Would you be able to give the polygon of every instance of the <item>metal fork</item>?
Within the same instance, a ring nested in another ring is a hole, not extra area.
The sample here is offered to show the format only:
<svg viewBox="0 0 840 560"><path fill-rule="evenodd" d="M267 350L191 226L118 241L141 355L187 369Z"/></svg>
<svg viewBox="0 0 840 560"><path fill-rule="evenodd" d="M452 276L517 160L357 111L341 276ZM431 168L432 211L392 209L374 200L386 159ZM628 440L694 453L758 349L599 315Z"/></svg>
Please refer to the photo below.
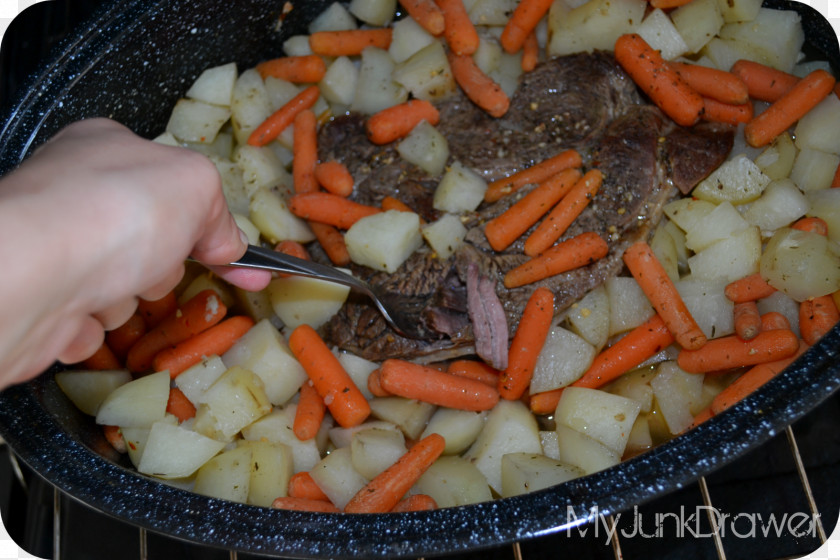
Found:
<svg viewBox="0 0 840 560"><path fill-rule="evenodd" d="M287 255L279 252L253 245L250 245L241 259L227 265L236 267L265 269L300 276L318 279L344 285L363 293L371 299L386 321L394 330L405 337L422 340L426 338L418 317L415 313L420 307L409 297L381 291L361 280L332 267Z"/></svg>

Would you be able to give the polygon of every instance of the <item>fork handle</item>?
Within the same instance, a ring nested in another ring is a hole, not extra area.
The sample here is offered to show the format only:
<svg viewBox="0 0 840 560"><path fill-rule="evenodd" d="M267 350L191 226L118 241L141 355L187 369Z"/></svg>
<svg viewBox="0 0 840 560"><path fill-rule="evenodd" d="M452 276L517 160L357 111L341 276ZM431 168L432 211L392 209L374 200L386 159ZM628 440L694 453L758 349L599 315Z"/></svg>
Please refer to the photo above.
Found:
<svg viewBox="0 0 840 560"><path fill-rule="evenodd" d="M248 268L258 268L295 275L319 279L340 284L369 293L369 289L364 284L354 277L335 268L254 245L249 245L244 255L236 261L229 263L229 266L234 266Z"/></svg>

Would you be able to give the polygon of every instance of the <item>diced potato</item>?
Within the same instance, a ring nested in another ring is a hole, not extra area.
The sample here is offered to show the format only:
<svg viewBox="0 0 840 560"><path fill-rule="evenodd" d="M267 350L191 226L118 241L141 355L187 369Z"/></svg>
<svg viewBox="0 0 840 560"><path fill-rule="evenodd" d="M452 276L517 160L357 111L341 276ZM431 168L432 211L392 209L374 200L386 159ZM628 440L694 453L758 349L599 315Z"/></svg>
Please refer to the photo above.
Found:
<svg viewBox="0 0 840 560"><path fill-rule="evenodd" d="M409 256L423 245L423 238L420 231L420 220L417 214L395 210L390 210L359 219L345 234L345 241L350 258L355 263L393 274Z"/></svg>
<svg viewBox="0 0 840 560"><path fill-rule="evenodd" d="M707 338L714 338L734 333L733 303L725 295L724 290L726 281L712 277L698 277L690 274L674 284L682 299L692 316Z"/></svg>
<svg viewBox="0 0 840 560"><path fill-rule="evenodd" d="M799 327L799 303L783 292L778 290L770 296L761 299L757 301L758 310L760 314L771 312L777 312L783 315L788 321L791 327L791 330L799 336L800 332Z"/></svg>
<svg viewBox="0 0 840 560"><path fill-rule="evenodd" d="M669 13L675 27L682 37L686 44L688 53L697 53L713 38L717 35L724 23L723 16L718 5L718 0L695 0L678 8Z"/></svg>
<svg viewBox="0 0 840 560"><path fill-rule="evenodd" d="M621 457L618 453L596 440L563 424L556 424L556 430L558 437L558 454L557 461L578 467L586 474L591 474L619 464Z"/></svg>
<svg viewBox="0 0 840 560"><path fill-rule="evenodd" d="M666 220L664 224L664 228L673 240L678 262L678 269L681 274L688 269L687 263L689 252L685 244L685 232L671 220Z"/></svg>
<svg viewBox="0 0 840 560"><path fill-rule="evenodd" d="M208 156L217 168L222 181L222 188L227 205L230 211L242 215L248 215L250 198L244 182L242 170L239 165L229 159L216 156Z"/></svg>
<svg viewBox="0 0 840 560"><path fill-rule="evenodd" d="M271 243L276 243L282 240L291 240L306 243L315 239L314 235L306 222L293 214L289 209L285 200L267 188L261 186L253 195L250 205L250 219L259 229L262 235Z"/></svg>
<svg viewBox="0 0 840 560"><path fill-rule="evenodd" d="M734 233L744 229L749 225L731 203L724 201L719 204L707 215L701 224L697 224L686 232L686 245L690 250L698 252L718 241L728 238Z"/></svg>
<svg viewBox="0 0 840 560"><path fill-rule="evenodd" d="M130 427L149 427L156 422L164 418L169 395L170 379L168 369L145 376L140 377L117 387L101 401L96 414L96 423L102 425L110 425Z"/></svg>
<svg viewBox="0 0 840 560"><path fill-rule="evenodd" d="M368 24L376 26L383 26L387 24L394 18L397 0L351 0L348 7L349 11L360 20Z"/></svg>
<svg viewBox="0 0 840 560"><path fill-rule="evenodd" d="M758 261L761 255L761 240L760 233L757 227L752 226L735 233L727 239L719 241L701 251L688 259L689 267L693 276L699 278L718 279L726 281L731 281L748 275L758 271Z"/></svg>
<svg viewBox="0 0 840 560"><path fill-rule="evenodd" d="M565 13L560 9L552 11L549 21L549 37L548 54L553 57L581 51L591 52L596 49L612 50L616 40L622 34L634 32L642 21L648 4L643 0L591 0Z"/></svg>
<svg viewBox="0 0 840 560"><path fill-rule="evenodd" d="M301 92L302 87L283 79L270 76L264 79L265 88L271 104L272 110L277 110L285 105Z"/></svg>
<svg viewBox="0 0 840 560"><path fill-rule="evenodd" d="M252 458L251 448L247 446L242 446L231 449L215 456L199 468L196 474L193 490L199 494L242 503L246 503L248 496L251 476Z"/></svg>
<svg viewBox="0 0 840 560"><path fill-rule="evenodd" d="M565 464L541 454L529 453L511 453L503 456L501 466L502 488L501 497L509 497L543 489L583 476L584 472L578 467Z"/></svg>
<svg viewBox="0 0 840 560"><path fill-rule="evenodd" d="M646 451L652 447L653 443L647 415L639 415L636 420L631 431L625 451L625 457L637 455Z"/></svg>
<svg viewBox="0 0 840 560"><path fill-rule="evenodd" d="M259 244L260 235L259 231L256 227L245 215L233 212L232 215L237 226L246 236L250 244Z"/></svg>
<svg viewBox="0 0 840 560"><path fill-rule="evenodd" d="M215 157L230 158L233 147L233 137L231 133L220 131L212 141L207 143L195 142L183 142L183 146L197 152L205 155L209 158Z"/></svg>
<svg viewBox="0 0 840 560"><path fill-rule="evenodd" d="M230 307L233 303L233 297L230 289L230 285L211 272L206 272L197 275L184 287L177 299L179 305L182 305L199 293L205 290L213 290L218 296L221 301L226 307Z"/></svg>
<svg viewBox="0 0 840 560"><path fill-rule="evenodd" d="M262 381L267 398L273 404L282 405L295 395L301 386L308 378L303 368L291 352L286 341L277 329L266 318L256 324L231 347L221 358L228 368L239 366L257 374Z"/></svg>
<svg viewBox="0 0 840 560"><path fill-rule="evenodd" d="M510 15L516 7L518 1L514 0L476 0L474 4L470 7L468 14L473 24L480 26L504 26L510 18Z"/></svg>
<svg viewBox="0 0 840 560"><path fill-rule="evenodd" d="M308 26L309 34L321 31L334 31L354 29L358 27L355 18L343 5L338 2L333 2L313 19Z"/></svg>
<svg viewBox="0 0 840 560"><path fill-rule="evenodd" d="M236 63L232 62L204 70L186 92L186 97L211 104L223 106L230 106L234 87L238 74Z"/></svg>
<svg viewBox="0 0 840 560"><path fill-rule="evenodd" d="M310 474L318 486L336 507L342 510L354 495L365 486L367 480L352 467L351 450L348 446L334 450L313 467Z"/></svg>
<svg viewBox="0 0 840 560"><path fill-rule="evenodd" d="M243 313L251 317L255 322L259 322L265 319L271 322L278 327L282 326L281 321L274 314L268 295L265 291L254 292L245 290L238 287L234 287L234 293L237 301L236 305L241 309Z"/></svg>
<svg viewBox="0 0 840 560"><path fill-rule="evenodd" d="M758 198L771 179L763 174L756 164L743 153L725 162L702 181L698 185L692 192L692 196L715 203L728 201L735 205L747 203Z"/></svg>
<svg viewBox="0 0 840 560"><path fill-rule="evenodd" d="M543 454L548 457L557 460L559 455L559 449L558 436L556 430L540 430L539 435L543 450Z"/></svg>
<svg viewBox="0 0 840 560"><path fill-rule="evenodd" d="M414 98L423 99L431 101L443 98L456 91L457 87L442 43L438 41L433 42L419 50L406 60L396 65L393 72L393 80L407 89Z"/></svg>
<svg viewBox="0 0 840 560"><path fill-rule="evenodd" d="M650 385L650 381L656 374L654 370L649 367L634 370L623 375L613 382L608 385L605 390L612 394L618 395L632 400L638 403L640 407L640 411L646 413L652 409L653 399L653 391Z"/></svg>
<svg viewBox="0 0 840 560"><path fill-rule="evenodd" d="M840 154L840 140L837 133L840 128L840 99L835 95L828 95L826 98L799 120L795 129L796 145L800 148L811 148L834 154Z"/></svg>
<svg viewBox="0 0 840 560"><path fill-rule="evenodd" d="M489 76L493 81L497 83L502 90L509 98L513 97L519 84L520 78L522 75L522 50L512 53L502 52L497 68L490 72Z"/></svg>
<svg viewBox="0 0 840 560"><path fill-rule="evenodd" d="M244 439L250 441L266 441L274 443L283 444L289 448L293 461L293 472L309 471L322 459L317 438L304 441L300 440L294 435L293 427L297 404L290 404L281 409L276 409L243 429L242 434ZM324 423L327 430L332 426L331 416L326 416Z"/></svg>
<svg viewBox="0 0 840 560"><path fill-rule="evenodd" d="M260 188L275 189L284 194L291 193L293 182L291 174L286 170L285 166L270 147L258 147L245 144L238 147L234 155L234 159L241 169L242 178L248 198L252 197Z"/></svg>
<svg viewBox="0 0 840 560"><path fill-rule="evenodd" d="M704 58L708 59L715 68L728 71L737 60L742 59L765 63L767 62L764 57L762 51L753 45L743 42L715 37L705 45L700 52Z"/></svg>
<svg viewBox="0 0 840 560"><path fill-rule="evenodd" d="M807 214L809 216L818 217L824 220L828 227L828 233L829 239L836 242L840 241L840 189L824 189L826 190L813 191L806 194L806 198L810 204L810 208Z"/></svg>
<svg viewBox="0 0 840 560"><path fill-rule="evenodd" d="M637 32L652 48L659 50L663 58L667 60L672 60L682 55L688 51L688 46L683 38L677 30L670 18L660 9L653 9L645 18L639 26Z"/></svg>
<svg viewBox="0 0 840 560"><path fill-rule="evenodd" d="M491 491L483 474L477 467L468 461L456 455L441 457L427 469L413 487L413 492L426 494L432 497L440 508L459 506L483 502L492 499Z"/></svg>
<svg viewBox="0 0 840 560"><path fill-rule="evenodd" d="M536 420L527 407L520 401L512 401L502 400L489 412L484 427L475 442L464 455L465 459L472 462L484 475L491 488L501 494L501 459L505 454L515 452L538 453L542 452Z"/></svg>
<svg viewBox="0 0 840 560"><path fill-rule="evenodd" d="M225 443L205 436L199 433L170 422L163 420L154 423L151 427L142 455L138 461L137 468L139 472L163 478L182 478L190 476L224 447Z"/></svg>
<svg viewBox="0 0 840 560"><path fill-rule="evenodd" d="M752 203L744 213L745 220L751 224L759 227L763 233L771 233L777 229L793 222L806 214L810 208L808 200L790 179L773 180L767 187L761 197Z"/></svg>
<svg viewBox="0 0 840 560"><path fill-rule="evenodd" d="M650 242L650 247L657 259L662 265L671 281L679 280L679 257L674 239L665 227L665 223L660 223L655 230Z"/></svg>
<svg viewBox="0 0 840 560"><path fill-rule="evenodd" d="M250 476L247 503L264 507L270 507L275 498L287 495L289 480L294 473L292 452L286 444L263 441L241 441L238 446L250 448L251 454Z"/></svg>
<svg viewBox="0 0 840 560"><path fill-rule="evenodd" d="M366 114L373 114L391 106L404 102L408 97L408 90L393 80L392 76L395 65L387 51L374 47L367 47L362 53L357 82L351 109Z"/></svg>
<svg viewBox="0 0 840 560"><path fill-rule="evenodd" d="M205 393L196 411L194 429L201 434L223 441L229 441L245 427L271 411L271 405L267 398L262 380L255 373L238 366L234 366L226 371Z"/></svg>
<svg viewBox="0 0 840 560"><path fill-rule="evenodd" d="M745 22L729 23L720 28L720 37L724 39L730 39L749 44L761 51L767 64L785 72L790 72L798 60L799 54L804 42L804 35L799 14L792 10L778 10L767 8L760 8L758 13L752 21Z"/></svg>
<svg viewBox="0 0 840 560"><path fill-rule="evenodd" d="M244 71L239 76L234 86L231 103L231 117L235 138L239 144L246 144L249 136L272 112L272 107L262 79L258 71L252 68Z"/></svg>
<svg viewBox="0 0 840 560"><path fill-rule="evenodd" d="M409 439L416 440L422 432L436 409L434 405L416 400L399 397L380 397L370 401L372 415L377 418L397 425Z"/></svg>
<svg viewBox="0 0 840 560"><path fill-rule="evenodd" d="M351 459L354 469L367 479L372 479L397 461L397 460L407 452L404 435L401 431L376 428L369 428L355 433L352 437L350 446L351 454Z"/></svg>
<svg viewBox="0 0 840 560"><path fill-rule="evenodd" d="M472 56L475 63L482 72L489 75L498 69L504 52L497 39L486 36L481 36L479 42L478 46Z"/></svg>
<svg viewBox="0 0 840 560"><path fill-rule="evenodd" d="M582 337L599 351L605 345L609 337L610 326L609 298L605 287L601 285L587 293L583 298L571 306L567 316L571 329Z"/></svg>
<svg viewBox="0 0 840 560"><path fill-rule="evenodd" d="M756 157L754 161L761 171L772 180L780 180L788 177L793 167L797 152L797 149L789 133L786 131L776 137L770 145Z"/></svg>
<svg viewBox="0 0 840 560"><path fill-rule="evenodd" d="M397 144L397 151L404 160L419 167L431 176L438 176L443 172L449 155L448 141L434 126L424 120L414 127L410 133Z"/></svg>
<svg viewBox="0 0 840 560"><path fill-rule="evenodd" d="M654 309L635 279L631 277L611 277L604 283L609 302L610 322L610 336L630 330L642 324L654 314Z"/></svg>
<svg viewBox="0 0 840 560"><path fill-rule="evenodd" d="M762 4L762 0L718 0L718 5L722 15L726 23L745 22L754 20L758 14Z"/></svg>
<svg viewBox="0 0 840 560"><path fill-rule="evenodd" d="M831 249L827 238L819 234L788 228L780 228L767 244L761 258L760 272L770 285L784 292L798 302L832 293L840 288L840 257Z"/></svg>
<svg viewBox="0 0 840 560"><path fill-rule="evenodd" d="M677 435L687 429L693 421L697 403L701 400L704 375L688 373L680 369L676 362L669 361L660 364L657 375L650 382L651 386L658 401L666 423L671 434Z"/></svg>
<svg viewBox="0 0 840 560"><path fill-rule="evenodd" d="M346 427L336 426L331 428L328 433L328 437L331 444L337 448L348 447L351 445L353 436L360 431L372 429L383 430L393 430L391 431L402 433L401 429L394 423L382 420L368 420L358 425L351 427Z"/></svg>
<svg viewBox="0 0 840 560"><path fill-rule="evenodd" d="M227 369L227 367L219 356L214 355L205 358L201 361L181 373L175 378L174 383L194 405L198 405L205 392Z"/></svg>
<svg viewBox="0 0 840 560"><path fill-rule="evenodd" d="M534 394L564 387L579 379L591 364L596 354L596 348L577 334L558 326L552 326L538 357L530 383L530 393Z"/></svg>
<svg viewBox="0 0 840 560"><path fill-rule="evenodd" d="M317 329L337 313L344 303L350 291L349 287L332 282L311 278L290 275L272 280L267 289L275 313L290 330L305 324Z"/></svg>
<svg viewBox="0 0 840 560"><path fill-rule="evenodd" d="M368 401L374 397L368 388L367 380L370 374L380 366L376 363L357 356L349 352L337 352L337 358L354 383L363 394Z"/></svg>
<svg viewBox="0 0 840 560"><path fill-rule="evenodd" d="M283 52L288 56L304 56L313 54L309 41L309 35L293 35L284 41L282 46L283 48Z"/></svg>
<svg viewBox="0 0 840 560"><path fill-rule="evenodd" d="M151 431L151 427L135 428L125 427L119 429L127 450L127 454L131 462L136 468L139 464ZM167 415L162 422L172 419L169 423L178 426L178 420L173 416Z"/></svg>
<svg viewBox="0 0 840 560"><path fill-rule="evenodd" d="M351 105L354 99L358 76L358 68L347 56L339 56L328 67L323 78L319 83L319 87L322 94L326 99L332 103L347 106Z"/></svg>
<svg viewBox="0 0 840 560"><path fill-rule="evenodd" d="M799 150L789 178L804 192L829 188L840 163L840 155L826 152L808 147L804 147Z"/></svg>
<svg viewBox="0 0 840 560"><path fill-rule="evenodd" d="M433 36L421 26L411 17L405 17L392 24L392 39L388 51L391 57L396 63L400 63L408 59L414 54L437 40Z"/></svg>
<svg viewBox="0 0 840 560"><path fill-rule="evenodd" d="M165 131L153 139L154 142L164 145L171 146L175 146L179 147L183 144L169 132Z"/></svg>
<svg viewBox="0 0 840 560"><path fill-rule="evenodd" d="M619 455L623 454L631 428L640 411L640 406L636 401L599 390L577 387L567 387L563 392L555 412L555 422L576 430L600 442Z"/></svg>
<svg viewBox="0 0 840 560"><path fill-rule="evenodd" d="M476 172L455 160L447 169L436 189L433 200L433 207L438 210L455 214L467 211L474 211L483 200L487 187L487 182Z"/></svg>
<svg viewBox="0 0 840 560"><path fill-rule="evenodd" d="M715 208L715 204L708 201L689 198L681 198L667 204L663 209L666 216L683 231L686 232L702 226L706 218Z"/></svg>
<svg viewBox="0 0 840 560"><path fill-rule="evenodd" d="M55 381L64 394L71 400L76 407L84 413L92 416L96 416L100 406L107 396L120 386L132 381L132 375L126 370L68 370L55 373Z"/></svg>
<svg viewBox="0 0 840 560"><path fill-rule="evenodd" d="M223 125L230 119L231 113L229 108L211 104L196 100L183 98L177 101L173 109L166 127L167 131L174 135L177 139L187 142L194 142L209 143L213 141Z"/></svg>
<svg viewBox="0 0 840 560"><path fill-rule="evenodd" d="M445 214L437 220L431 223L421 226L421 233L423 237L429 245L441 259L446 259L450 256L463 244L467 231L460 218L452 214Z"/></svg>
<svg viewBox="0 0 840 560"><path fill-rule="evenodd" d="M429 420L427 425L421 435L421 439L433 433L439 434L445 438L444 454L457 454L467 449L475 440L483 428L487 413L462 410L441 407L436 410Z"/></svg>

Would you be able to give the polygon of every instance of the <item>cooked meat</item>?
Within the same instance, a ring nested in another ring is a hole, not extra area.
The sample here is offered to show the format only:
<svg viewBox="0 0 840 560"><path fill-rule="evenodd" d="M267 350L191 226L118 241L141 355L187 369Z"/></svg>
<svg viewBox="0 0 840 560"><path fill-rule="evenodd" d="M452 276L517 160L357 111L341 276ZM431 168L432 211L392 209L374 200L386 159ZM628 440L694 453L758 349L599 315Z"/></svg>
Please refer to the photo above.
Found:
<svg viewBox="0 0 840 560"><path fill-rule="evenodd" d="M426 303L417 318L429 334L429 341L408 340L392 332L369 302L353 296L338 315L322 329L324 337L333 344L372 360L400 357L431 361L475 352L501 368L506 360L506 347L530 294L539 285L553 290L558 312L621 270L623 250L636 239L645 238L662 215L662 206L680 190L690 189L722 162L731 148L734 133L731 127L705 124L688 129L679 128L639 94L638 90L608 52L566 56L548 61L524 76L506 116L494 120L459 94L440 103L441 121L436 128L449 140L450 158L478 172L489 181L507 176L572 147L580 152L586 168L596 167L604 173L604 183L592 202L564 235L564 239L589 230L599 233L611 246L608 256L592 265L516 289L504 289L501 281L505 273L527 259L521 251L525 236L501 253L492 250L484 237L483 225L536 186L530 185L465 217L468 232L465 244L449 259L440 259L426 248L417 251L392 275L357 266L353 273L386 289L422 298ZM356 180L355 200L377 205L386 194L400 198L429 221L438 217L431 200L440 177L430 177L400 159L393 145L376 147L365 139L362 116L340 116L324 127L319 142L320 158L344 161ZM503 310L507 332L501 337L499 310ZM477 300L487 307L478 309Z"/></svg>

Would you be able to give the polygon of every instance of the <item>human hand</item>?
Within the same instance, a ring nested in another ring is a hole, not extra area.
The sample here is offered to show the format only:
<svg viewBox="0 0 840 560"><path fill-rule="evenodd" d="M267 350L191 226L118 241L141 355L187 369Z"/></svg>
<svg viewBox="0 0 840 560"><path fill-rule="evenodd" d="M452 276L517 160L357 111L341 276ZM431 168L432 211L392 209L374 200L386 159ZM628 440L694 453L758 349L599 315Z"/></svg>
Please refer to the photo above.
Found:
<svg viewBox="0 0 840 560"><path fill-rule="evenodd" d="M34 377L57 359L71 364L89 356L102 344L105 330L113 329L127 320L136 308L138 297L153 300L164 296L177 285L184 272L184 260L188 255L208 265L227 280L247 290L261 290L269 281L270 273L222 267L243 255L246 246L222 196L219 173L206 157L188 150L165 146L141 139L123 126L105 119L93 119L71 124L43 146L17 170L0 179L0 260L8 268L0 278L0 388Z"/></svg>

